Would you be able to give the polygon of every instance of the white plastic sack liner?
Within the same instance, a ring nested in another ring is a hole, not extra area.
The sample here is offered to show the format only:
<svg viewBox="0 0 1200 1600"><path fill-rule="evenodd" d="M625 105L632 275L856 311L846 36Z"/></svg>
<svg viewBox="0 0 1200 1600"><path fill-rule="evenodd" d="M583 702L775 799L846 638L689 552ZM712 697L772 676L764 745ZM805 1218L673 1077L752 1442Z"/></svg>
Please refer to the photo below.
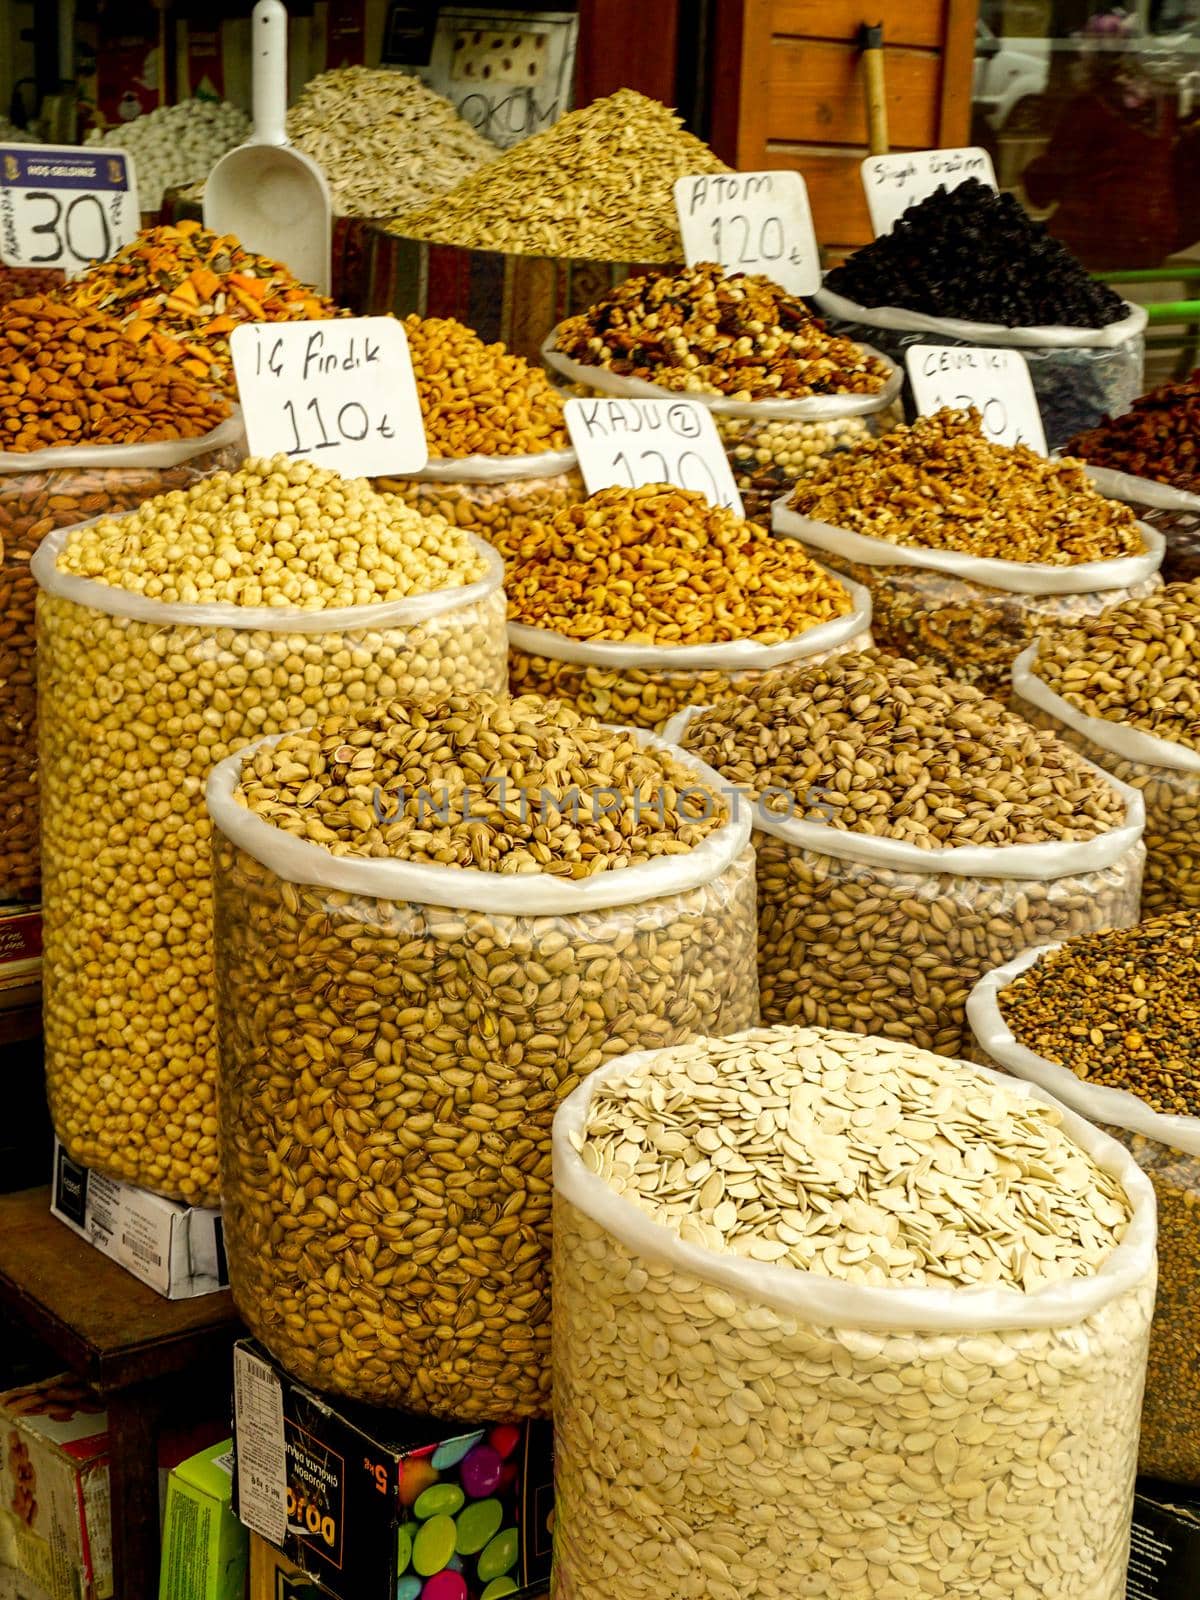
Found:
<svg viewBox="0 0 1200 1600"><path fill-rule="evenodd" d="M751 812L754 828L799 849L903 872L981 878L1049 880L1095 872L1114 864L1140 842L1146 821L1143 794L1088 761L1084 763L1118 793L1126 806L1124 823L1089 840L998 846L952 846L939 849L923 849L906 841L846 831L826 824L779 816L745 794L739 795ZM670 720L661 736L668 742L679 744L690 720L707 708L690 706Z"/></svg>
<svg viewBox="0 0 1200 1600"><path fill-rule="evenodd" d="M377 899L524 917L574 915L662 898L701 886L715 879L743 853L749 841L751 819L742 807L730 803L731 818L685 854L663 856L575 881L540 872L505 874L397 860L333 856L319 844L296 838L253 814L234 799L243 761L287 735L275 735L251 743L216 765L209 778L205 796L212 821L222 834L283 880ZM728 787L716 772L683 750L673 749L671 754L694 773L697 781L728 798ZM665 740L640 729L628 729L641 745L656 749L669 748Z"/></svg>
<svg viewBox="0 0 1200 1600"><path fill-rule="evenodd" d="M475 455L458 458L432 458L419 471L378 474L372 482L392 480L399 482L474 483L485 484L554 477L575 469L579 463L573 448L524 455L502 456Z"/></svg>
<svg viewBox="0 0 1200 1600"><path fill-rule="evenodd" d="M1147 547L1144 554L1062 566L976 557L964 552L931 549L896 544L800 515L788 507L788 494L774 501L771 531L847 561L870 566L905 566L940 572L990 588L1013 593L1040 595L1090 593L1131 587L1152 577L1161 567L1166 547L1164 534L1142 521L1137 524Z"/></svg>
<svg viewBox="0 0 1200 1600"><path fill-rule="evenodd" d="M1093 717L1078 710L1057 694L1037 675L1036 666L1039 642L1035 640L1022 651L1013 664L1013 688L1018 697L1051 716L1098 747L1124 759L1144 765L1200 774L1200 752L1123 723Z"/></svg>
<svg viewBox="0 0 1200 1600"><path fill-rule="evenodd" d="M1080 1079L1073 1071L1044 1057L1018 1042L1003 1018L999 1003L999 993L1046 955L1062 947L1059 942L1030 949L978 980L967 1000L967 1018L976 1039L989 1056L1019 1079L1032 1083L1090 1122L1122 1128L1193 1156L1200 1156L1200 1117L1155 1112L1143 1099L1126 1090Z"/></svg>
<svg viewBox="0 0 1200 1600"><path fill-rule="evenodd" d="M245 433L240 410L235 406L229 416L207 433L195 438L166 440L127 445L63 445L32 452L0 452L0 474L43 471L66 468L93 469L173 468L205 453L239 446L245 451Z"/></svg>
<svg viewBox="0 0 1200 1600"><path fill-rule="evenodd" d="M557 349L558 328L553 329L543 342L540 355L548 368L570 381L614 398L651 398L675 401L696 401L718 416L770 420L818 421L870 415L883 410L899 397L905 374L888 356L865 344L858 347L885 365L889 374L881 390L873 394L830 394L791 399L738 401L724 396L686 390L674 390L597 365L578 362Z"/></svg>
<svg viewBox="0 0 1200 1600"><path fill-rule="evenodd" d="M1164 482L1139 477L1106 467L1092 465L1083 460L1086 474L1105 497L1131 504L1138 504L1157 509L1200 512L1200 495L1175 488Z"/></svg>
<svg viewBox="0 0 1200 1600"><path fill-rule="evenodd" d="M823 315L837 320L898 331L928 333L935 343L940 336L968 344L991 345L1015 348L1114 348L1143 335L1148 324L1147 309L1127 301L1124 318L1097 329L1060 325L1016 327L934 316L893 306L865 307L845 298L823 286L811 297Z"/></svg>
<svg viewBox="0 0 1200 1600"><path fill-rule="evenodd" d="M475 551L486 558L488 568L483 578L462 586L439 589L393 601L327 610L302 610L285 607L244 607L228 602L193 604L160 601L108 584L59 571L57 557L76 530L107 518L99 517L48 534L29 563L39 588L92 610L156 625L195 626L209 630L225 627L243 631L313 634L356 633L421 625L448 612L464 609L489 597L502 586L503 562L497 551L473 535L467 534Z"/></svg>
<svg viewBox="0 0 1200 1600"><path fill-rule="evenodd" d="M684 1241L587 1170L571 1139L584 1136L591 1099L597 1084L632 1077L657 1051L624 1056L596 1069L561 1104L553 1124L553 1181L556 1194L590 1218L637 1256L667 1263L677 1272L723 1287L750 1304L764 1303L813 1325L910 1332L986 1332L1076 1325L1122 1294L1135 1290L1155 1268L1156 1206L1153 1186L1122 1144L1095 1127L1040 1088L983 1067L975 1070L1016 1095L1055 1106L1061 1113L1064 1132L1123 1187L1133 1212L1126 1234L1091 1278L1072 1278L1025 1293L1009 1288L870 1287L726 1253L722 1254Z"/></svg>
<svg viewBox="0 0 1200 1600"><path fill-rule="evenodd" d="M592 667L616 670L642 668L665 672L715 670L729 671L762 670L838 649L871 626L871 596L865 588L835 573L836 580L851 594L852 610L843 616L818 624L801 634L775 644L761 644L752 639L684 646L661 643L631 644L611 640L581 641L546 629L508 622L509 646L531 655Z"/></svg>

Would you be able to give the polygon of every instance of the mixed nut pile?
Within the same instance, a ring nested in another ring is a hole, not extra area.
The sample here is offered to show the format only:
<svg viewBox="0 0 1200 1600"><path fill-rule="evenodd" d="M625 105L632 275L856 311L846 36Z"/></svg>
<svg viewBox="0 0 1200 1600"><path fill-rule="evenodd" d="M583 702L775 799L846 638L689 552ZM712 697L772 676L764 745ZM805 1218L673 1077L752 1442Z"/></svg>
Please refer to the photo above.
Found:
<svg viewBox="0 0 1200 1600"><path fill-rule="evenodd" d="M644 263L679 261L682 252L672 188L676 178L729 170L702 142L683 129L681 118L664 106L628 88L567 114L547 129L518 143L444 195L394 218L388 227L395 233L465 248L517 254Z"/></svg>
<svg viewBox="0 0 1200 1600"><path fill-rule="evenodd" d="M972 1593L984 1600L1122 1600L1142 1380L1154 1287L1152 1251L1139 1281L1094 1295L1083 1319L1067 1310L1076 1288L1092 1291L1131 1222L1127 1192L1060 1127L1061 1113L976 1070L902 1044L819 1030L770 1029L676 1047L602 1073L572 1126L576 1155L556 1147L553 1267L557 1581L575 1600L700 1594L722 1600L849 1594L894 1600ZM1051 1284L1062 1297L1062 1327L968 1312L970 1294L1031 1297ZM868 1320L848 1305L851 1292L879 1295ZM939 1311L922 1301L934 1287L942 1292ZM946 1319L961 1290L963 1319Z"/></svg>
<svg viewBox="0 0 1200 1600"><path fill-rule="evenodd" d="M45 1035L48 1086L57 1133L73 1157L108 1174L195 1203L216 1204L215 1025L212 967L209 821L202 796L209 769L230 752L262 734L295 729L379 700L505 687L504 603L498 580L468 590L488 567L485 553L458 530L422 517L394 498L303 461L258 461L73 532L39 579ZM195 608L217 604L220 620Z"/></svg>
<svg viewBox="0 0 1200 1600"><path fill-rule="evenodd" d="M752 1025L756 1018L753 859L739 847L697 869L689 859L728 819L728 805L711 784L672 756L550 701L455 695L434 706L377 705L367 717L332 717L245 762L228 832L216 836L217 955L222 1017L222 1195L233 1292L250 1326L301 1380L360 1399L468 1420L549 1413L550 1126L559 1099L612 1055ZM310 882L272 870L280 829L324 847ZM244 811L272 827L265 843L233 843ZM536 905L548 882L577 893L554 915ZM426 903L431 865L455 873L438 904ZM357 891L331 889L340 868L356 871ZM408 865L410 890L394 887Z"/></svg>
<svg viewBox="0 0 1200 1600"><path fill-rule="evenodd" d="M700 263L670 274L632 277L610 290L585 313L560 323L555 348L573 360L678 391L719 395L740 401L801 398L816 395L879 393L891 369L850 340L830 334L801 300L762 275L730 274L713 263Z"/></svg>

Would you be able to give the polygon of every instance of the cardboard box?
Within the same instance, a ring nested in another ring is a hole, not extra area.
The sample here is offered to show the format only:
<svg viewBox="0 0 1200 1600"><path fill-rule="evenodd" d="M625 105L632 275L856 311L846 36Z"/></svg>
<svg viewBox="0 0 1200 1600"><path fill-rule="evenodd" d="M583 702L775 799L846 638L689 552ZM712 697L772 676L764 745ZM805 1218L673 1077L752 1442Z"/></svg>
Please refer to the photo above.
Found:
<svg viewBox="0 0 1200 1600"><path fill-rule="evenodd" d="M0 905L0 1008L8 1008L27 1003L30 996L35 1000L40 991L42 954L42 919L40 906L20 904Z"/></svg>
<svg viewBox="0 0 1200 1600"><path fill-rule="evenodd" d="M1173 1486L1141 1480L1135 1499L1131 1549L1126 1586L1126 1600L1195 1600L1200 1593L1200 1497Z"/></svg>
<svg viewBox="0 0 1200 1600"><path fill-rule="evenodd" d="M0 1568L11 1568L52 1600L107 1600L113 1593L109 1483L109 1446L107 1417L100 1400L70 1376L61 1376L0 1395ZM21 1578L11 1586L22 1595Z"/></svg>
<svg viewBox="0 0 1200 1600"><path fill-rule="evenodd" d="M327 1592L323 1590L277 1550L256 1534L249 1534L249 1600L323 1600Z"/></svg>
<svg viewBox="0 0 1200 1600"><path fill-rule="evenodd" d="M220 1210L186 1206L90 1171L72 1160L55 1141L51 1213L148 1286L170 1300L212 1293L229 1284Z"/></svg>
<svg viewBox="0 0 1200 1600"><path fill-rule="evenodd" d="M482 1427L454 1424L322 1396L293 1379L255 1342L243 1339L235 1348L235 1507L242 1521L336 1600L417 1600L423 1581L448 1568L461 1574L456 1600L479 1600L488 1583L505 1576L515 1584L509 1595L543 1592L549 1572L553 1492L550 1424L542 1423Z"/></svg>
<svg viewBox="0 0 1200 1600"><path fill-rule="evenodd" d="M233 1452L231 1439L225 1439L179 1463L170 1473L167 1490L159 1592L160 1600L244 1600L248 1558L248 1535L232 1511Z"/></svg>

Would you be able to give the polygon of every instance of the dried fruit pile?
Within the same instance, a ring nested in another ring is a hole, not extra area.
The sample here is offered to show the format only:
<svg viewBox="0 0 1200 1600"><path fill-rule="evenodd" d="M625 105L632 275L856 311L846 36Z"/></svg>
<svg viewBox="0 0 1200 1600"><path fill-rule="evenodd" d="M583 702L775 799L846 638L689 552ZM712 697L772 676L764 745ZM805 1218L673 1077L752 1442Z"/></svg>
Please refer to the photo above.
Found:
<svg viewBox="0 0 1200 1600"><path fill-rule="evenodd" d="M1107 417L1097 426L1075 436L1066 447L1067 452L1093 464L1164 483L1191 493L1200 493L1200 369L1196 370L1186 381L1164 384L1134 400L1131 409L1118 417Z"/></svg>
<svg viewBox="0 0 1200 1600"><path fill-rule="evenodd" d="M930 315L1015 327L1070 326L1096 329L1125 318L1128 310L1118 294L1094 278L1041 224L1030 218L1012 193L997 193L974 178L948 191L943 187L905 212L890 232L858 250L826 276L826 288L864 307L894 306Z"/></svg>
<svg viewBox="0 0 1200 1600"><path fill-rule="evenodd" d="M123 322L128 337L197 378L213 381L229 394L235 390L227 337L240 323L321 319L341 314L335 304L310 287L300 284L284 266L245 249L231 236L218 237L193 220L145 230L107 262L95 265L62 292L64 303L78 310L97 309Z"/></svg>

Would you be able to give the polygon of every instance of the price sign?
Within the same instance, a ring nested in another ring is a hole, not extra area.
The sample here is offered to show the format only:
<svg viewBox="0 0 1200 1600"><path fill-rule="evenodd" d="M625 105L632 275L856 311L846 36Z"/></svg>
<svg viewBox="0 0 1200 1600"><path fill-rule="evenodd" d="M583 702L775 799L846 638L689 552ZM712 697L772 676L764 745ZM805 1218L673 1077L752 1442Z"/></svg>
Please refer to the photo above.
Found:
<svg viewBox="0 0 1200 1600"><path fill-rule="evenodd" d="M609 486L639 487L647 484L664 483L701 492L712 504L729 508L743 516L742 503L711 412L695 400L597 398L568 400L564 406L565 419L589 495Z"/></svg>
<svg viewBox="0 0 1200 1600"><path fill-rule="evenodd" d="M946 407L961 409L973 406L980 412L986 436L993 442L1006 445L1024 444L1045 456L1047 449L1040 411L1025 358L1016 350L983 347L952 347L918 344L909 347L904 355L918 411L925 415Z"/></svg>
<svg viewBox="0 0 1200 1600"><path fill-rule="evenodd" d="M411 472L424 467L428 458L422 415L405 332L400 322L388 316L270 324L242 324L231 333L230 343L250 452L264 457L280 453L309 460L349 477Z"/></svg>
<svg viewBox="0 0 1200 1600"><path fill-rule="evenodd" d="M140 225L136 179L131 155L118 149L34 145L0 147L0 261L10 267L59 268L76 275L94 261L106 260L136 236Z"/></svg>
<svg viewBox="0 0 1200 1600"><path fill-rule="evenodd" d="M933 194L940 186L950 190L971 177L996 190L997 186L991 157L984 148L966 147L874 156L866 158L860 166L871 221L876 237L888 233L906 209Z"/></svg>
<svg viewBox="0 0 1200 1600"><path fill-rule="evenodd" d="M676 180L673 190L687 264L714 260L730 272L760 273L769 277L793 295L811 295L821 286L820 259L804 178L794 170L688 176Z"/></svg>

